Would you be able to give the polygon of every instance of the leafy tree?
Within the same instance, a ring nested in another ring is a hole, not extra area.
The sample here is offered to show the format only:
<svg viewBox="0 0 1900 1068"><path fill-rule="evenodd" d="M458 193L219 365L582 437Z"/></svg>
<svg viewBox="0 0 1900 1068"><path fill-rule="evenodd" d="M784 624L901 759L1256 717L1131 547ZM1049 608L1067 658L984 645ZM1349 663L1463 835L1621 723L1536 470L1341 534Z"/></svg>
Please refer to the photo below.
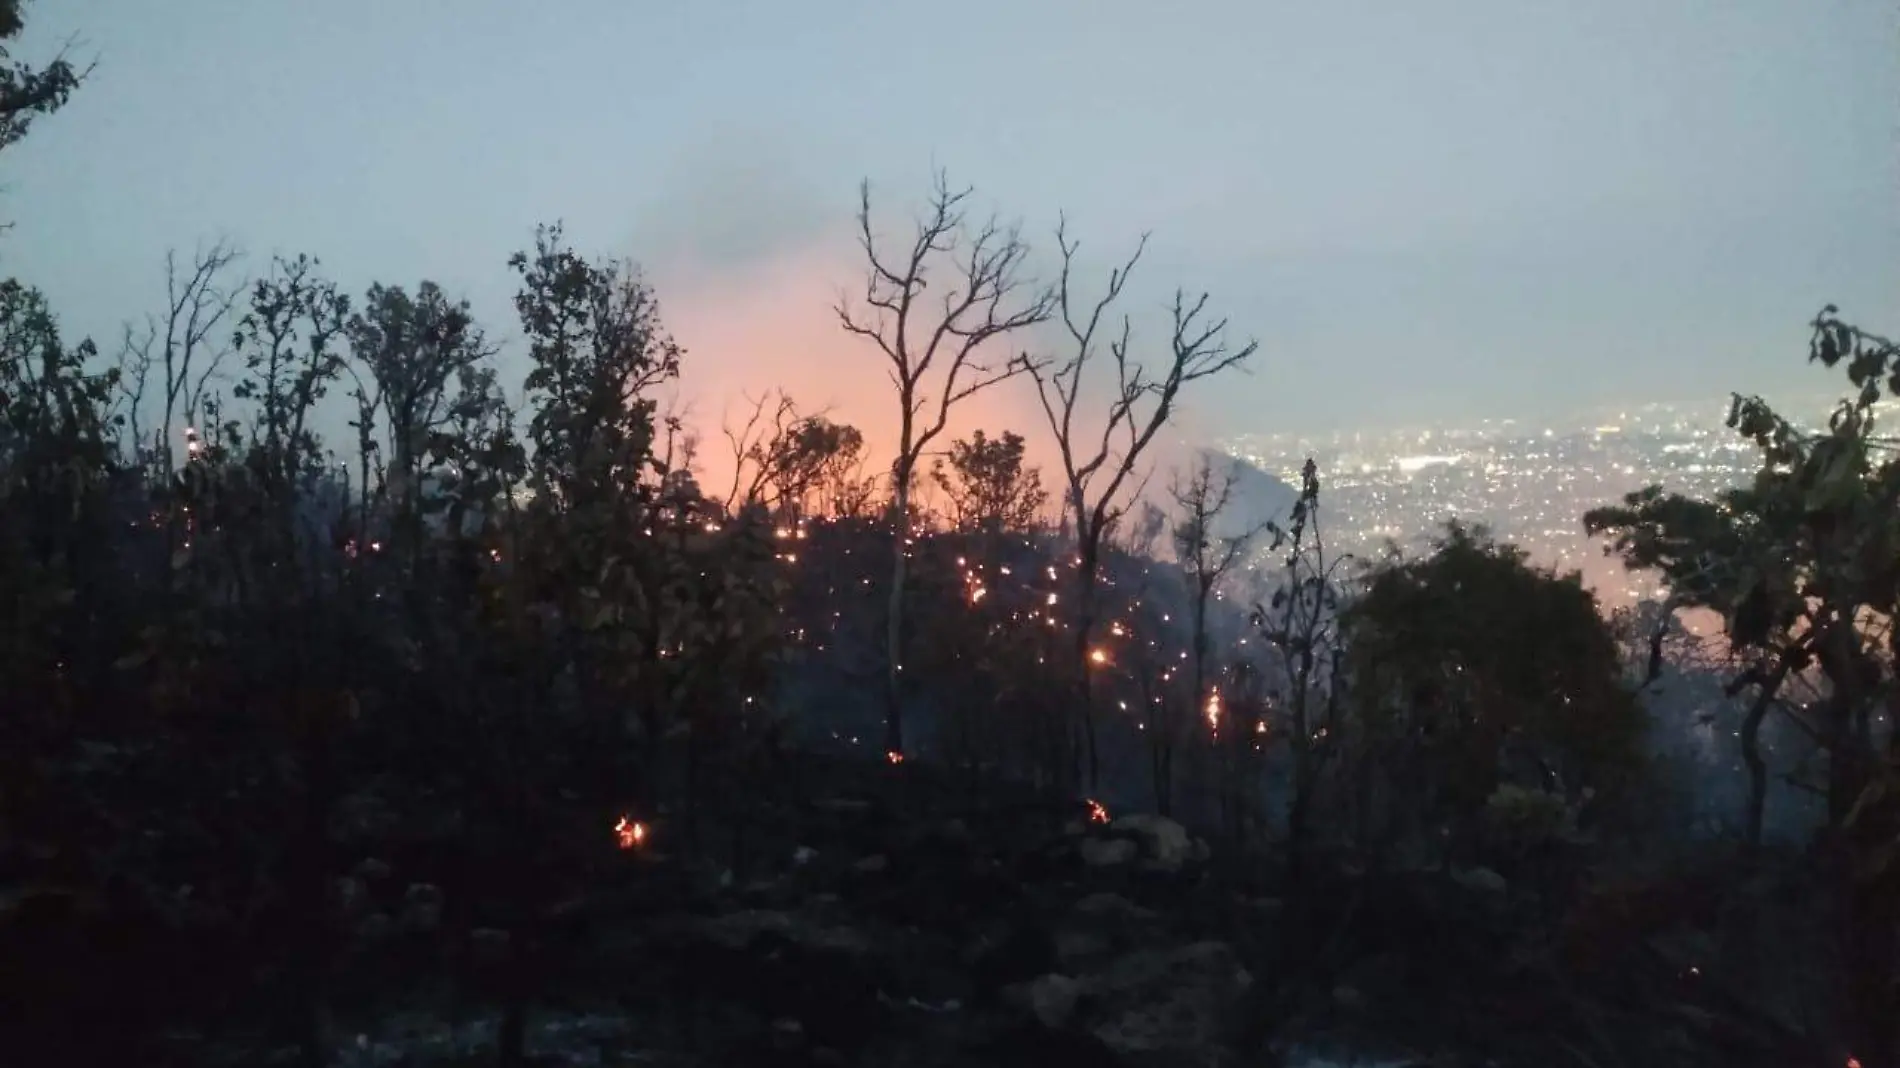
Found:
<svg viewBox="0 0 1900 1068"><path fill-rule="evenodd" d="M23 0L0 0L0 151L23 139L34 119L53 113L65 105L73 92L90 73L91 68L77 69L63 52L38 69L12 61L5 42L17 36L24 27Z"/></svg>
<svg viewBox="0 0 1900 1068"><path fill-rule="evenodd" d="M1523 552L1453 522L1428 558L1388 562L1373 572L1364 593L1340 615L1362 749L1374 754L1396 789L1392 802L1457 833L1453 845L1466 839L1491 795L1506 782L1543 790L1573 803L1626 782L1635 765L1643 725L1638 705L1622 680L1617 643L1577 574L1561 575L1529 565Z"/></svg>
<svg viewBox="0 0 1900 1068"><path fill-rule="evenodd" d="M1007 530L1027 530L1033 528L1047 499L1037 468L1024 466L1025 441L1020 435L1007 430L997 439L989 439L978 429L969 439L952 442L946 462L939 460L932 469L932 478L949 498L956 529L997 534Z"/></svg>
<svg viewBox="0 0 1900 1068"><path fill-rule="evenodd" d="M1284 526L1271 522L1266 529L1273 539L1268 551L1284 554L1280 577L1267 604L1257 605L1251 619L1278 661L1293 769L1288 817L1290 862L1296 878L1301 872L1309 840L1312 808L1323 770L1336 750L1340 702L1348 674L1343 665L1341 569L1352 559L1348 554L1329 553L1322 529L1318 467L1310 457L1302 467L1302 487Z"/></svg>
<svg viewBox="0 0 1900 1068"><path fill-rule="evenodd" d="M1844 370L1856 393L1836 406L1823 431L1804 431L1757 397L1734 397L1727 422L1757 447L1762 463L1752 483L1705 501L1648 488L1585 516L1586 530L1613 535L1609 548L1632 567L1659 569L1668 580L1674 599L1723 612L1730 644L1750 661L1735 687L1756 692L1743 732L1743 751L1751 777L1747 838L1751 850L1758 841L1766 773L1757 742L1760 724L1788 680L1815 671L1827 684L1812 723L1798 716L1828 753L1826 791L1833 883L1841 897L1845 957L1850 963L1852 1013L1868 1065L1900 1062L1900 1027L1893 1022L1891 994L1900 962L1891 875L1900 829L1889 794L1887 768L1900 759L1900 688L1894 677L1900 634L1892 625L1900 606L1900 463L1876 431L1877 401L1900 392L1900 345L1842 321L1831 304L1812 322L1809 361Z"/></svg>
<svg viewBox="0 0 1900 1068"><path fill-rule="evenodd" d="M734 454L733 482L724 502L724 509L729 515L746 505L761 504L794 520L806 511L815 495L837 482L861 462L864 443L862 433L855 427L836 423L822 414L801 416L790 396L780 391L769 424L763 417L769 394L758 398L746 423L735 429L729 425L723 429Z"/></svg>
<svg viewBox="0 0 1900 1068"><path fill-rule="evenodd" d="M361 308L349 318L346 332L352 354L375 391L361 399L369 408L358 415L366 424L380 416L383 436L369 438L364 452L382 457L381 477L394 505L404 510L410 521L402 525L412 545L419 542L425 476L437 473L448 438L445 432L455 418L456 387L464 374L481 367L494 352L474 322L466 302L451 302L434 282L423 281L412 298L401 286L371 285Z"/></svg>

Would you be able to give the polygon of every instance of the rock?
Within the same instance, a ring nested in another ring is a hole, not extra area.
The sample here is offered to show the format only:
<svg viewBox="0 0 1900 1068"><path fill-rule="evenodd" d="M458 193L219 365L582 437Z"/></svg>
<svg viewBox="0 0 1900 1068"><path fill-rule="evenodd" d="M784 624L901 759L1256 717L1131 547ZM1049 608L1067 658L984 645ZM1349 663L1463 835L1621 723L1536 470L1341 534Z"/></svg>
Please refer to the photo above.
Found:
<svg viewBox="0 0 1900 1068"><path fill-rule="evenodd" d="M1203 1064L1214 1058L1226 1034L1231 1014L1252 981L1229 946L1215 941L1168 949L1137 951L1118 960L1106 972L1086 978L1078 1013L1090 1034L1119 1056L1153 1062Z"/></svg>
<svg viewBox="0 0 1900 1068"><path fill-rule="evenodd" d="M771 1026L771 1042L774 1048L786 1052L795 1051L805 1044L805 1030L801 1021L793 1018L781 1018L774 1021Z"/></svg>
<svg viewBox="0 0 1900 1068"><path fill-rule="evenodd" d="M1242 904L1249 914L1260 922L1271 924L1277 924L1283 919L1285 911L1285 901L1279 898L1264 897L1245 899Z"/></svg>
<svg viewBox="0 0 1900 1068"><path fill-rule="evenodd" d="M396 929L395 921L385 912L377 911L366 916L358 926L357 933L359 938L367 942L378 942L390 936Z"/></svg>
<svg viewBox="0 0 1900 1068"><path fill-rule="evenodd" d="M1117 953L1135 948L1154 927L1158 915L1115 894L1103 892L1089 895L1077 902L1059 924L1054 937L1057 967L1070 974L1081 974L1104 967Z"/></svg>
<svg viewBox="0 0 1900 1068"><path fill-rule="evenodd" d="M688 924L687 931L728 950L744 950L762 936L776 937L802 949L832 951L854 956L868 953L872 947L866 936L849 928L829 926L805 916L776 910L753 909L728 914Z"/></svg>
<svg viewBox="0 0 1900 1068"><path fill-rule="evenodd" d="M351 794L341 798L332 810L328 831L333 839L346 844L365 843L386 840L396 831L399 821L388 803L375 793L364 792Z"/></svg>
<svg viewBox="0 0 1900 1068"><path fill-rule="evenodd" d="M1071 915L1093 921L1113 923L1148 922L1157 918L1157 913L1142 907L1117 894L1106 892L1095 892L1081 899L1073 906Z"/></svg>
<svg viewBox="0 0 1900 1068"><path fill-rule="evenodd" d="M1350 1011L1362 1008L1364 1004L1364 998L1361 992L1355 987L1342 984L1334 987L1332 993L1333 1003L1339 1008Z"/></svg>
<svg viewBox="0 0 1900 1068"><path fill-rule="evenodd" d="M1484 867L1475 867L1468 869L1454 870L1451 874L1452 879L1461 886L1474 892L1498 894L1505 893L1508 889L1508 884L1504 877L1492 869Z"/></svg>
<svg viewBox="0 0 1900 1068"><path fill-rule="evenodd" d="M1203 839L1195 838L1192 843L1189 858L1193 863L1207 863L1211 858L1211 846Z"/></svg>
<svg viewBox="0 0 1900 1068"><path fill-rule="evenodd" d="M689 989L715 992L715 996L760 1021L797 1020L804 1032L799 1048L825 1046L848 1050L857 1048L874 1033L883 1010L877 999L880 980L893 964L878 952L879 943L868 933L831 923L812 913L756 909L713 917L683 916L660 923L654 947L677 963Z"/></svg>
<svg viewBox="0 0 1900 1068"><path fill-rule="evenodd" d="M368 887L361 879L347 876L334 879L332 883L331 894L334 906L345 916L353 917L362 911L367 902L368 896Z"/></svg>
<svg viewBox="0 0 1900 1068"><path fill-rule="evenodd" d="M1045 1027L1055 1030L1065 1028L1073 1016L1083 985L1075 979L1062 974L1050 973L1025 983L1016 984L1004 990L1004 998L1007 1003L1029 1014Z"/></svg>
<svg viewBox="0 0 1900 1068"><path fill-rule="evenodd" d="M860 859L853 866L854 871L863 874L874 874L886 871L889 866L889 858L881 853Z"/></svg>
<svg viewBox="0 0 1900 1068"><path fill-rule="evenodd" d="M1094 868L1117 867L1131 863L1139 853L1139 847L1132 840L1117 838L1086 838L1080 844L1080 855L1085 865Z"/></svg>
<svg viewBox="0 0 1900 1068"><path fill-rule="evenodd" d="M1169 872L1177 871L1192 858L1193 850L1192 840L1182 825L1171 819L1153 814L1137 814L1116 819L1110 826L1112 831L1135 839L1139 844L1145 867L1154 870Z"/></svg>
<svg viewBox="0 0 1900 1068"><path fill-rule="evenodd" d="M510 933L504 930L492 928L477 928L469 932L469 941L471 957L477 962L485 964L497 964L506 959L510 941Z"/></svg>
<svg viewBox="0 0 1900 1068"><path fill-rule="evenodd" d="M816 850L808 846L799 846L794 852L791 859L794 866L802 867L807 865L818 857Z"/></svg>
<svg viewBox="0 0 1900 1068"><path fill-rule="evenodd" d="M1069 972L1085 972L1105 964L1113 955L1113 946L1109 938L1091 931L1064 928L1057 931L1054 937L1055 956L1058 966Z"/></svg>
<svg viewBox="0 0 1900 1068"><path fill-rule="evenodd" d="M443 892L435 884L419 883L410 885L405 893L403 910L397 922L405 932L418 933L432 932L440 927L443 908Z"/></svg>
<svg viewBox="0 0 1900 1068"><path fill-rule="evenodd" d="M358 864L352 873L355 877L366 882L376 882L389 878L393 872L391 865L379 859L373 858L367 858Z"/></svg>

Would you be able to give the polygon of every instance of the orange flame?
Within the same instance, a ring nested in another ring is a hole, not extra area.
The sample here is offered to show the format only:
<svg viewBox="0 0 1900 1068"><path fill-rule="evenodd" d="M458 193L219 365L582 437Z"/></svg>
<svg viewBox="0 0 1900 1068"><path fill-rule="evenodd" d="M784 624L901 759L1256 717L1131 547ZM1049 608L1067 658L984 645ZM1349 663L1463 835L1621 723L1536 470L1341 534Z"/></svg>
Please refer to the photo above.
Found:
<svg viewBox="0 0 1900 1068"><path fill-rule="evenodd" d="M1091 651L1090 656L1090 661L1098 665L1107 663L1108 656L1105 650L1098 648Z"/></svg>
<svg viewBox="0 0 1900 1068"><path fill-rule="evenodd" d="M894 750L886 751L886 758L889 763L893 765L901 765L905 759L904 753Z"/></svg>
<svg viewBox="0 0 1900 1068"><path fill-rule="evenodd" d="M1108 810L1100 802L1088 798L1086 802L1089 808L1089 820L1094 823L1105 824L1110 822Z"/></svg>
<svg viewBox="0 0 1900 1068"><path fill-rule="evenodd" d="M633 821L623 814L618 820L614 827L618 847L624 850L633 849L643 844L647 836L647 829L643 822Z"/></svg>

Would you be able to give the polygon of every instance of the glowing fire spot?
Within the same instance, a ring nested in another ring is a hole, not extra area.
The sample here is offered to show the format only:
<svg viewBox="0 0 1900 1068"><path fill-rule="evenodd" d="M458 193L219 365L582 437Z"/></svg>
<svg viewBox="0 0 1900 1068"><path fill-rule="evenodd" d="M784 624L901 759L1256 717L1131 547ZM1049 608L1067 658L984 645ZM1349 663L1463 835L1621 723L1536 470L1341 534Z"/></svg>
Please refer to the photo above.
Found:
<svg viewBox="0 0 1900 1068"><path fill-rule="evenodd" d="M893 765L901 765L905 759L904 753L890 749L885 755L888 762Z"/></svg>
<svg viewBox="0 0 1900 1068"><path fill-rule="evenodd" d="M1205 714L1211 730L1218 731L1220 723L1222 708L1220 695L1218 689L1214 689L1210 694L1206 705Z"/></svg>
<svg viewBox="0 0 1900 1068"><path fill-rule="evenodd" d="M1108 810L1100 802L1089 798L1086 802L1089 809L1089 819L1091 823L1106 824L1110 822Z"/></svg>
<svg viewBox="0 0 1900 1068"><path fill-rule="evenodd" d="M1108 660L1108 654L1103 650L1099 648L1091 651L1090 656L1091 663L1099 664L1105 664Z"/></svg>
<svg viewBox="0 0 1900 1068"><path fill-rule="evenodd" d="M619 849L627 850L636 848L643 844L647 836L647 829L644 823L631 820L623 814L614 826L614 831Z"/></svg>

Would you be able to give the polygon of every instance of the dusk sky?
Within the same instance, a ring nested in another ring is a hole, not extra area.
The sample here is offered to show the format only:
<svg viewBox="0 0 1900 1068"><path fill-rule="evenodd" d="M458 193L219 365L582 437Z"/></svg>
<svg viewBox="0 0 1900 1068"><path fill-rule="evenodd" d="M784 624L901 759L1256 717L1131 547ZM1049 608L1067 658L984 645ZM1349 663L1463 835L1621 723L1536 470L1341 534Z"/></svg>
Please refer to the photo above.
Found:
<svg viewBox="0 0 1900 1068"><path fill-rule="evenodd" d="M1135 306L1158 342L1160 299L1177 284L1212 291L1212 305L1262 344L1254 373L1197 397L1190 418L1204 432L1302 430L1556 412L1601 403L1829 385L1803 364L1806 320L1828 300L1871 328L1900 329L1900 8L1889 0L1460 0L1413 2L970 0L961 3L576 0L32 0L17 58L40 62L72 34L99 68L70 104L0 159L0 214L17 223L0 241L0 268L45 288L70 333L116 343L119 321L159 307L165 250L228 234L261 266L272 251L313 253L346 289L432 277L471 301L495 334L512 334L508 253L530 243L535 222L561 218L578 247L644 263L688 355L695 404L716 410L734 391L779 383L852 419L883 382L876 355L838 331L827 304L859 271L850 249L856 182L867 175L892 232L941 164L1051 247L1047 232L1064 209L1087 254L1120 256L1153 229ZM1034 418L1021 393L998 401L1020 425Z"/></svg>

